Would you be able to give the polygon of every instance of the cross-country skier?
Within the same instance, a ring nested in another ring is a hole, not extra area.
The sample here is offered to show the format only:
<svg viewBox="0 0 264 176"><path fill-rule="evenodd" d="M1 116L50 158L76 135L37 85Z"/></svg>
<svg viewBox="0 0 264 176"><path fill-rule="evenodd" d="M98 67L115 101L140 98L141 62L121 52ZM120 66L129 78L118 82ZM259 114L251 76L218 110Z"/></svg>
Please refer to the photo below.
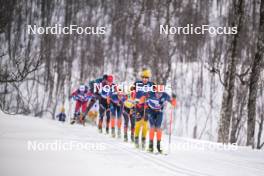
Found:
<svg viewBox="0 0 264 176"><path fill-rule="evenodd" d="M159 86L157 85L156 84L154 91L156 92L149 92L147 96L146 97L146 102L148 107L147 110L147 114L150 125L149 138L149 151L152 152L153 152L153 142L155 133L156 131L157 144L157 148L158 152L162 152L161 148L161 144L162 132L161 126L163 118L163 113L164 107L166 102L170 102L175 108L176 104L176 96L173 94L171 98L162 88L161 92L157 87Z"/></svg>
<svg viewBox="0 0 264 176"><path fill-rule="evenodd" d="M118 130L117 133L119 139L121 136L121 128L122 118L121 118L123 110L123 104L126 99L126 97L124 95L122 90L117 90L119 91L111 92L110 98L110 102L111 118L111 133L112 137L115 137L115 132L116 118L117 120L117 128Z"/></svg>
<svg viewBox="0 0 264 176"><path fill-rule="evenodd" d="M86 111L87 103L92 96L91 92L89 92L88 87L83 84L81 84L78 89L73 92L70 97L71 98L73 98L76 102L75 108L74 117L71 122L71 124L74 124L78 117L79 116L80 123L84 124L85 117L84 114ZM81 108L81 113L80 111Z"/></svg>
<svg viewBox="0 0 264 176"><path fill-rule="evenodd" d="M110 104L109 97L111 93L112 89L111 87L114 86L113 81L113 76L111 75L107 75L107 77L105 81L104 79L101 83L102 88L101 89L99 92L99 119L98 128L100 133L102 133L102 132L103 119L106 112L106 118L107 116L106 123L106 131L107 135L109 132L110 114ZM109 90L105 89L106 86L110 86L110 88Z"/></svg>
<svg viewBox="0 0 264 176"><path fill-rule="evenodd" d="M65 110L64 106L62 106L60 110L60 113L56 115L56 119L57 117L59 121L64 122L65 122L66 117Z"/></svg>
<svg viewBox="0 0 264 176"><path fill-rule="evenodd" d="M102 83L102 82L106 82L107 80L108 75L106 74L105 74L100 78L96 79L89 82L89 88L90 92L94 95L93 96L88 105L86 110L85 115L88 114L88 113L90 110L94 105L96 101L100 99L100 96L99 91L96 87L96 85L98 85Z"/></svg>
<svg viewBox="0 0 264 176"><path fill-rule="evenodd" d="M142 80L138 81L135 82L135 88L136 96L135 94L136 100L135 98L136 104L136 108L135 106L136 111L136 115L135 132L135 142L136 148L139 148L139 134L142 127L141 145L143 150L145 148L146 134L147 136L148 126L148 120L146 114L146 108L145 106L146 104L143 98L148 92L151 87L154 83L149 81L149 80L151 76L151 72L149 69L145 69L145 67L141 72L141 74L140 75Z"/></svg>
<svg viewBox="0 0 264 176"><path fill-rule="evenodd" d="M129 121L130 121L131 133L131 141L134 142L134 138L135 122L135 91L130 91L130 92L126 94L126 99L124 103L123 113L124 121L124 141L127 142L128 140L128 133L127 135Z"/></svg>
<svg viewBox="0 0 264 176"><path fill-rule="evenodd" d="M98 103L95 103L88 113L88 117L91 123L95 125L96 125L96 122L99 112L98 113L99 109L98 107L99 107Z"/></svg>

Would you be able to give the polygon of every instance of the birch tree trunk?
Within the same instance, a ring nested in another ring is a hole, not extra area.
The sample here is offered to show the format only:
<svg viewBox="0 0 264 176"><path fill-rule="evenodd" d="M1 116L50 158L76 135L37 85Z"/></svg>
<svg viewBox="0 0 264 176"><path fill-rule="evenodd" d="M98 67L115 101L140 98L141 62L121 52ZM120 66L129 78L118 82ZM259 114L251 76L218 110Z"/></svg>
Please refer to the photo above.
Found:
<svg viewBox="0 0 264 176"><path fill-rule="evenodd" d="M257 45L257 51L255 55L252 67L251 72L249 83L249 89L248 110L247 131L247 145L249 146L251 145L254 149L254 138L255 132L256 112L256 102L258 90L258 84L261 70L261 66L263 62L264 52L264 0L261 0L260 10L260 14L259 31Z"/></svg>
<svg viewBox="0 0 264 176"><path fill-rule="evenodd" d="M231 22L232 26L237 26L237 30L238 30L237 34L234 35L232 40L231 43L230 50L228 56L227 67L227 71L225 72L224 83L224 90L223 94L221 110L220 117L220 121L218 133L218 142L227 143L228 143L229 139L229 132L232 113L235 84L236 71L237 59L237 50L238 40L241 32L243 16L244 14L244 0L237 0L239 1L234 1L234 21ZM231 15L233 15L232 12Z"/></svg>

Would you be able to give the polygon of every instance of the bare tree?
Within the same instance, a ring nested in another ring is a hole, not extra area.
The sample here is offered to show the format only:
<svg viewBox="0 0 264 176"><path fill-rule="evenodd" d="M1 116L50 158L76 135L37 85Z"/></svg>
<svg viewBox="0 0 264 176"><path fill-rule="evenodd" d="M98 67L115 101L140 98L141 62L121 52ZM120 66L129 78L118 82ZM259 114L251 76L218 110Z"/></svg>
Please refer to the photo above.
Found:
<svg viewBox="0 0 264 176"><path fill-rule="evenodd" d="M261 67L263 63L264 57L264 0L261 0L260 10L260 14L259 31L257 45L257 50L253 60L250 77L249 84L249 89L248 110L247 131L247 145L250 145L254 148L255 125L256 123L256 102L258 91L258 87L260 75Z"/></svg>
<svg viewBox="0 0 264 176"><path fill-rule="evenodd" d="M33 57L31 58L16 58L10 59L8 60L12 62L9 64L7 63L6 65L0 68L0 83L5 83L20 82L26 79L28 76L30 74L37 70L41 64L39 57ZM9 72L11 71L9 70L15 70L13 71Z"/></svg>
<svg viewBox="0 0 264 176"><path fill-rule="evenodd" d="M236 0L238 1L233 1L234 12L235 13L230 15L233 16L233 20L231 23L232 26L236 26L238 31L232 38L231 44L227 59L227 69L225 73L224 80L224 90L222 98L222 103L220 117L220 121L218 133L218 142L228 143L229 141L229 132L232 113L233 105L233 100L235 87L236 69L238 57L237 53L237 49L238 41L240 34L243 22L244 10L244 0Z"/></svg>

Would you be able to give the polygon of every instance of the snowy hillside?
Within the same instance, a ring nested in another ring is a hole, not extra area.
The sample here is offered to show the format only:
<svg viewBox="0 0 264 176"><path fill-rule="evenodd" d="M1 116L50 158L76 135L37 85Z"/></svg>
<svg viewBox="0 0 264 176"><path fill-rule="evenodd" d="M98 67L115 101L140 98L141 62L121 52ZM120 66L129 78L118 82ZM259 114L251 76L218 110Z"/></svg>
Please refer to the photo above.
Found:
<svg viewBox="0 0 264 176"><path fill-rule="evenodd" d="M171 152L167 155L156 155L135 149L133 143L126 143L121 139L114 139L104 134L99 134L95 127L88 125L84 127L79 125L70 125L67 123L63 124L56 121L23 116L10 116L1 113L0 124L0 175L5 176L14 176L21 175L34 176L61 175L66 176L79 175L132 175L149 175L154 176L169 175L212 176L260 176L264 175L264 152L260 150L253 150L249 148L232 146L226 146L228 150L223 150L225 147L220 144L204 141L173 137L172 139ZM59 145L72 143L80 145L72 149L64 150L58 147ZM162 146L166 152L168 149L168 136L164 136L164 140ZM44 148L43 144L52 143L57 142L58 145L54 147ZM39 151L33 151L33 142L38 143ZM93 145L87 148L79 148L82 144Z"/></svg>

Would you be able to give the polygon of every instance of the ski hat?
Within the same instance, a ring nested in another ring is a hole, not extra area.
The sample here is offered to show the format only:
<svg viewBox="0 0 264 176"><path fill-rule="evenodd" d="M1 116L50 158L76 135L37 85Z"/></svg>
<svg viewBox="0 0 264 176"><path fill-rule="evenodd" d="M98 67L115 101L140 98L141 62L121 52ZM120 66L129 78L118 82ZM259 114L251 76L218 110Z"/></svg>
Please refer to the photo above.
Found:
<svg viewBox="0 0 264 176"><path fill-rule="evenodd" d="M65 109L63 105L60 110L61 112L65 112Z"/></svg>
<svg viewBox="0 0 264 176"><path fill-rule="evenodd" d="M79 88L80 91L83 92L85 91L85 85L83 84L81 84Z"/></svg>
<svg viewBox="0 0 264 176"><path fill-rule="evenodd" d="M107 77L107 81L111 83L113 82L113 76L112 75L108 75Z"/></svg>
<svg viewBox="0 0 264 176"><path fill-rule="evenodd" d="M151 77L151 70L146 68L143 68L140 74L140 75L143 79L144 77L149 78Z"/></svg>
<svg viewBox="0 0 264 176"><path fill-rule="evenodd" d="M106 74L103 75L103 80L107 80L108 75Z"/></svg>

